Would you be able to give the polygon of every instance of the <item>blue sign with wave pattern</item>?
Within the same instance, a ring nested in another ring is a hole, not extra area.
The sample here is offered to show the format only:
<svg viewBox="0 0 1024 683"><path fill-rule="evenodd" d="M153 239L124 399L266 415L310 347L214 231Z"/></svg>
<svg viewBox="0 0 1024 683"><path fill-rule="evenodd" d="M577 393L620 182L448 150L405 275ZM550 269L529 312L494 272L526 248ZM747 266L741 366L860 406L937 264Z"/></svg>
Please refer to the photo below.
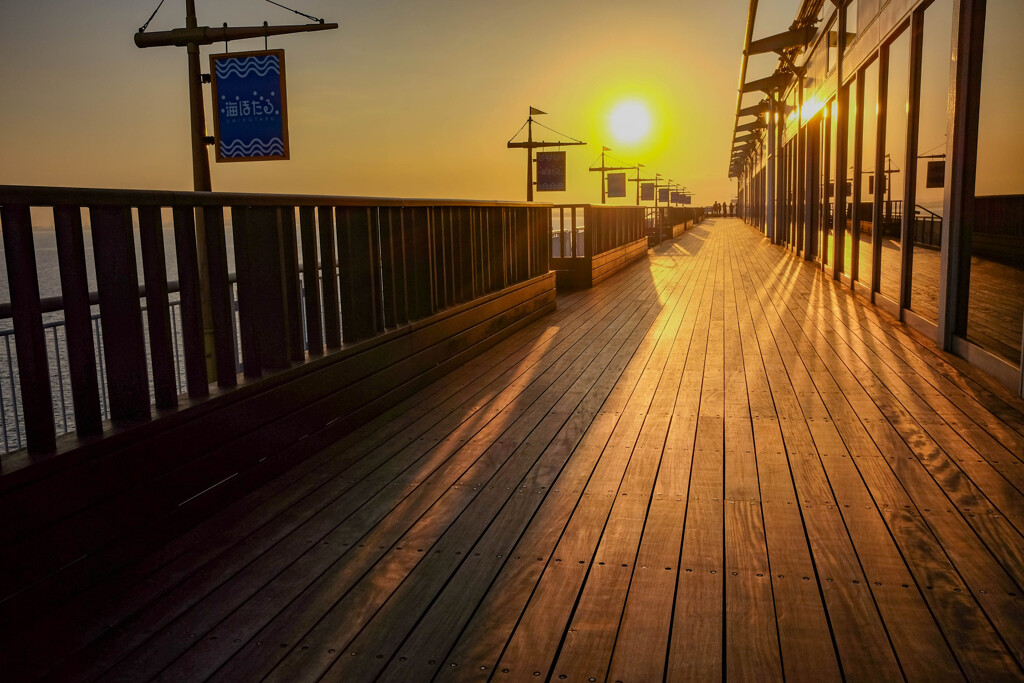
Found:
<svg viewBox="0 0 1024 683"><path fill-rule="evenodd" d="M273 160L288 159L288 144L283 49L255 52L211 55L211 69L215 102L216 161Z"/></svg>

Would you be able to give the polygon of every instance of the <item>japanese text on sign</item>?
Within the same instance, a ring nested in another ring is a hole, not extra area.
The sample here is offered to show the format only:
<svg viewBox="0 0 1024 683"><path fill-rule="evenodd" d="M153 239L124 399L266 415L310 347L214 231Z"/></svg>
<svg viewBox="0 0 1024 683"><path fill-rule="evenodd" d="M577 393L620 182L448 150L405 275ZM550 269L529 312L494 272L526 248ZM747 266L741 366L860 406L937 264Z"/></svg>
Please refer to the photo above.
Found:
<svg viewBox="0 0 1024 683"><path fill-rule="evenodd" d="M283 49L255 52L211 55L211 68L215 109L216 161L273 160L289 158Z"/></svg>

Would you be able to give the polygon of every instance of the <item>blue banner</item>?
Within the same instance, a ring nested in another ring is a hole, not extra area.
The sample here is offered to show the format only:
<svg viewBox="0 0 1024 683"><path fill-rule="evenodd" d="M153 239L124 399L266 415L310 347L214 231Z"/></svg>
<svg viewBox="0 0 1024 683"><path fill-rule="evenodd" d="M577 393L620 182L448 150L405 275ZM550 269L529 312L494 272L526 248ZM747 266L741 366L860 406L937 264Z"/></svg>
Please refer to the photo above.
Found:
<svg viewBox="0 0 1024 683"><path fill-rule="evenodd" d="M289 157L283 50L211 55L212 90L215 103L216 161L284 160Z"/></svg>

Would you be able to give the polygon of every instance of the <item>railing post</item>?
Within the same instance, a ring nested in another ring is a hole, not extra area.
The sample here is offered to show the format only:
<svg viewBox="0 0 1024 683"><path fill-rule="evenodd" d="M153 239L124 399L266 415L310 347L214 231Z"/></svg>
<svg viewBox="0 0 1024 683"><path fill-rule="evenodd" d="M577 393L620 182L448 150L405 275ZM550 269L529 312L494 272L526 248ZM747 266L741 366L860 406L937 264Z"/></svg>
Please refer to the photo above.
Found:
<svg viewBox="0 0 1024 683"><path fill-rule="evenodd" d="M378 210L380 214L380 238L381 272L383 295L383 315L385 328L392 327L405 322L406 315L404 279L404 251L402 242L400 210L389 207L383 207Z"/></svg>
<svg viewBox="0 0 1024 683"><path fill-rule="evenodd" d="M137 420L150 418L150 409L144 336L138 287L138 274L132 228L130 209L126 206L97 206L90 209L104 353L109 392L111 418L115 420ZM179 274L182 260L179 255Z"/></svg>
<svg viewBox="0 0 1024 683"><path fill-rule="evenodd" d="M322 283L325 343L328 349L339 348L341 344L341 329L337 253L335 240L334 211L332 207L318 207L320 256L322 275Z"/></svg>
<svg viewBox="0 0 1024 683"><path fill-rule="evenodd" d="M410 301L410 318L416 319L425 317L433 313L432 256L428 209L419 207L403 209L403 230L406 234L405 240L408 247L406 254L409 271Z"/></svg>
<svg viewBox="0 0 1024 683"><path fill-rule="evenodd" d="M231 284L229 280L229 268L227 255L223 208L219 206L207 206L203 211L205 241L207 257L207 280L209 284L211 319L213 326L215 359L218 385L222 387L228 387L237 385L237 376L235 362L236 346L234 334L234 315L231 302Z"/></svg>
<svg viewBox="0 0 1024 683"><path fill-rule="evenodd" d="M278 207L279 224L278 236L281 259L282 277L283 308L288 346L287 356L290 361L301 362L305 360L305 352L303 338L302 308L300 288L296 224L294 206Z"/></svg>
<svg viewBox="0 0 1024 683"><path fill-rule="evenodd" d="M314 207L302 206L299 211L301 243L302 247L303 273L302 277L305 309L306 339L306 348L310 355L323 355L324 345L321 321L320 282L319 258L317 252L317 243Z"/></svg>
<svg viewBox="0 0 1024 683"><path fill-rule="evenodd" d="M246 377L259 377L264 369L287 368L290 364L289 333L286 303L284 258L282 253L280 209L276 207L251 206L234 208L233 215L240 315L242 332L243 358Z"/></svg>
<svg viewBox="0 0 1024 683"><path fill-rule="evenodd" d="M244 377L253 378L261 377L263 367L261 356L260 330L257 318L260 302L256 292L258 273L255 269L253 228L254 218L247 207L237 206L231 208L239 317L239 336L241 344Z"/></svg>
<svg viewBox="0 0 1024 683"><path fill-rule="evenodd" d="M173 333L171 323L161 211L157 206L139 207L139 227L146 293L146 313L149 331L149 340L155 399L158 408L174 408L178 402ZM69 348L71 339L71 328L69 319ZM67 294L65 294L65 305L67 310Z"/></svg>
<svg viewBox="0 0 1024 683"><path fill-rule="evenodd" d="M382 305L380 291L377 229L375 217L370 216L372 209L364 207L352 208L339 208L337 218L339 235L338 246L339 250L343 339L346 343L370 337L383 329L381 314Z"/></svg>
<svg viewBox="0 0 1024 683"><path fill-rule="evenodd" d="M199 270L195 229L195 212L192 206L178 206L173 208L175 242L180 292L183 345L185 358L188 393L191 398L201 398L209 395L206 359L205 334L203 330Z"/></svg>
<svg viewBox="0 0 1024 683"><path fill-rule="evenodd" d="M24 410L28 450L33 453L48 452L55 449L55 431L45 337L43 328L30 211L27 205L2 205L0 209L3 237L10 290L22 403Z"/></svg>
<svg viewBox="0 0 1024 683"><path fill-rule="evenodd" d="M80 207L75 206L56 206L54 214L66 330L66 337L76 431L81 436L94 435L102 432L102 416L100 404L95 346L92 335L91 312ZM173 366L170 366L171 378L173 384Z"/></svg>

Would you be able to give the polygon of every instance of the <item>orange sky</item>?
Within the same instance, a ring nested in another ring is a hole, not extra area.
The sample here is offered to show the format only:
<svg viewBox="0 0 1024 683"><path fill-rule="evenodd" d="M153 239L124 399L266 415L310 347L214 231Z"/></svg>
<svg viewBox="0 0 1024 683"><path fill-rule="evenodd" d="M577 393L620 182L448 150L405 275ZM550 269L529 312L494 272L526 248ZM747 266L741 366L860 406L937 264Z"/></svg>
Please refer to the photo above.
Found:
<svg viewBox="0 0 1024 683"><path fill-rule="evenodd" d="M537 194L538 201L600 202L599 174L586 171L606 144L623 163L639 163L696 191L695 203L708 204L734 196L735 186L726 176L747 2L652 1L642 5L596 0L478 2L469 0L398 0L340 4L326 0L304 0L295 8L342 24L340 30L270 39L270 47L286 51L291 161L213 164L214 190L435 198L524 199L525 152L504 147L524 122L530 105L550 112L537 120L589 144L568 149L568 192ZM0 28L1 184L191 189L185 51L181 48L136 49L131 38L158 2L95 1L23 3L5 8ZM259 0L196 1L201 26L306 23L304 19ZM606 122L611 109L624 98L645 101L652 114L652 131L646 140L631 146L614 142ZM798 0L780 0L762 8L755 37L784 29L795 15ZM150 32L183 26L184 1L168 0L149 27ZM263 40L232 42L232 51L261 49ZM202 62L207 70L209 48L204 48Z"/></svg>

